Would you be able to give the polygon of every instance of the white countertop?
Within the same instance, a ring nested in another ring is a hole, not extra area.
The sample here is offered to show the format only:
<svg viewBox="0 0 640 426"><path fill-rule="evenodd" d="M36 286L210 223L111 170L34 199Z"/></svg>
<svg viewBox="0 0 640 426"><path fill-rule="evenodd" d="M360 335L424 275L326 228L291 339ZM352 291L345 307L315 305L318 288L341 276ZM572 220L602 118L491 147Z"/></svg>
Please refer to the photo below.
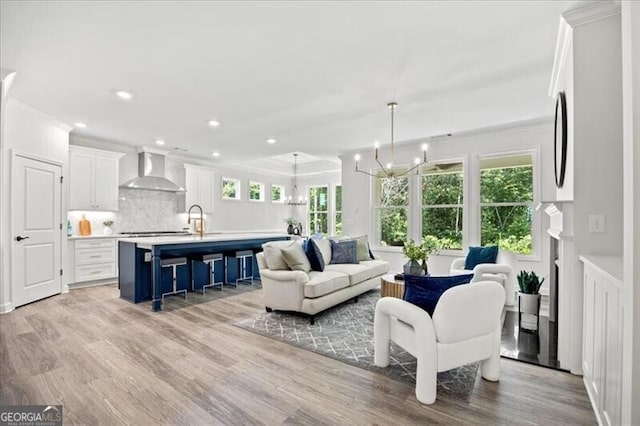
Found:
<svg viewBox="0 0 640 426"><path fill-rule="evenodd" d="M121 234L113 234L109 235L99 234L91 234L93 235L83 236L77 235L67 236L68 240L83 240L94 239L115 238L124 238L125 236Z"/></svg>
<svg viewBox="0 0 640 426"><path fill-rule="evenodd" d="M150 248L156 245L181 244L187 244L201 242L218 242L244 240L290 237L285 233L262 233L252 232L250 233L230 233L206 234L202 237L197 235L179 236L142 237L132 238L121 238L120 240L125 242L136 243L139 248Z"/></svg>

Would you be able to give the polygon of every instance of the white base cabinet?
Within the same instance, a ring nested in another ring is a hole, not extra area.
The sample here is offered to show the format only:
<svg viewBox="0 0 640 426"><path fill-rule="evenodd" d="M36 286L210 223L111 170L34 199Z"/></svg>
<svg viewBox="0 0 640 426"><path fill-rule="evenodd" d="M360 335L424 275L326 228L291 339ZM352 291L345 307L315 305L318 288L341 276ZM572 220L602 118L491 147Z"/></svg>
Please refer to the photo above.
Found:
<svg viewBox="0 0 640 426"><path fill-rule="evenodd" d="M621 423L622 372L622 325L623 303L621 299L622 279L622 258L607 256L579 256L584 265L583 370L584 382L599 423L605 425L616 425Z"/></svg>
<svg viewBox="0 0 640 426"><path fill-rule="evenodd" d="M117 238L100 238L102 239L78 240L75 241L74 256L74 282L76 283L107 279L109 279L117 277L117 250L116 246L117 242Z"/></svg>

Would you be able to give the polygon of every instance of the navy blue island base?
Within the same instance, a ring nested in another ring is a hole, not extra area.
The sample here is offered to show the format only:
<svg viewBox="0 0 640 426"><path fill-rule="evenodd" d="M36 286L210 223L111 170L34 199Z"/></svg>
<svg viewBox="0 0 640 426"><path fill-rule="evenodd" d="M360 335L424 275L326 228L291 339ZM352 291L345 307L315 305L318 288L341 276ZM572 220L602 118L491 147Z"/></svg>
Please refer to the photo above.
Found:
<svg viewBox="0 0 640 426"><path fill-rule="evenodd" d="M138 303L151 300L152 311L160 311L162 307L161 294L170 290L171 279L161 267L162 258L183 257L191 257L204 254L223 253L233 256L236 251L244 250L261 251L263 243L279 240L288 240L290 236L283 234L250 233L222 234L206 235L204 237L194 236L130 238L120 240L118 244L119 278L120 297L134 303ZM193 278L190 266L179 267L177 270L178 282L182 284L179 289L185 288L190 292L193 279L194 290L202 289L202 285L209 282L208 270L205 265L196 264ZM224 277L215 277L234 284L237 277L237 267L228 267ZM251 267L254 278L258 278L258 270L254 255Z"/></svg>

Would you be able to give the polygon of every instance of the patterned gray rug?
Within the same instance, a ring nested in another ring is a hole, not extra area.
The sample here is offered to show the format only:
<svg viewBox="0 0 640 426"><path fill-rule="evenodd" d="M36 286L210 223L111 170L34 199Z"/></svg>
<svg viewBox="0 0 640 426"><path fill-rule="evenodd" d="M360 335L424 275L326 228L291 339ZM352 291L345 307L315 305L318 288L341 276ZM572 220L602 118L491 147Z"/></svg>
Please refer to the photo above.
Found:
<svg viewBox="0 0 640 426"><path fill-rule="evenodd" d="M347 302L330 309L316 317L314 325L310 325L308 318L298 315L279 312L264 313L238 322L233 325L247 330L366 369L383 374L395 379L415 384L416 358L411 355L398 346L392 343L390 350L391 362L388 368L377 368L373 362L374 347L373 342L373 324L375 305L379 297L379 290L374 290L360 296L357 303ZM439 397L445 394L468 402L474 386L479 366L478 362L466 366L440 373L437 378L437 393Z"/></svg>

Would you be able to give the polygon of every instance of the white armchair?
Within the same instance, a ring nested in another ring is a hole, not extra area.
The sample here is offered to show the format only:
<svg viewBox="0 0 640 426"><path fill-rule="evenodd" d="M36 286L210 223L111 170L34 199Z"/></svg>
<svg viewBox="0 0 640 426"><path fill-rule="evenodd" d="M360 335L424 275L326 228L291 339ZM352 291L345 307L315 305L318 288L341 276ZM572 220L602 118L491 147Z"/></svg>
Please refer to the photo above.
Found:
<svg viewBox="0 0 640 426"><path fill-rule="evenodd" d="M479 264L472 270L465 270L465 262L466 258L457 258L452 261L449 275L474 274L474 280L489 280L501 283L504 287L506 297L504 305L513 306L515 302L516 288L517 280L515 270L516 257L514 253L509 251L500 249L497 256L496 263L492 264L487 263Z"/></svg>
<svg viewBox="0 0 640 426"><path fill-rule="evenodd" d="M432 404L436 398L437 372L445 371L480 360L482 377L491 381L499 380L500 366L501 318L505 295L503 287L494 281L483 281L469 284L456 286L444 292L437 304L432 317L420 307L400 299L388 297L382 298L377 302L374 321L374 363L380 367L388 367L390 358L389 346L391 340L417 358L416 387L416 398L424 404Z"/></svg>

